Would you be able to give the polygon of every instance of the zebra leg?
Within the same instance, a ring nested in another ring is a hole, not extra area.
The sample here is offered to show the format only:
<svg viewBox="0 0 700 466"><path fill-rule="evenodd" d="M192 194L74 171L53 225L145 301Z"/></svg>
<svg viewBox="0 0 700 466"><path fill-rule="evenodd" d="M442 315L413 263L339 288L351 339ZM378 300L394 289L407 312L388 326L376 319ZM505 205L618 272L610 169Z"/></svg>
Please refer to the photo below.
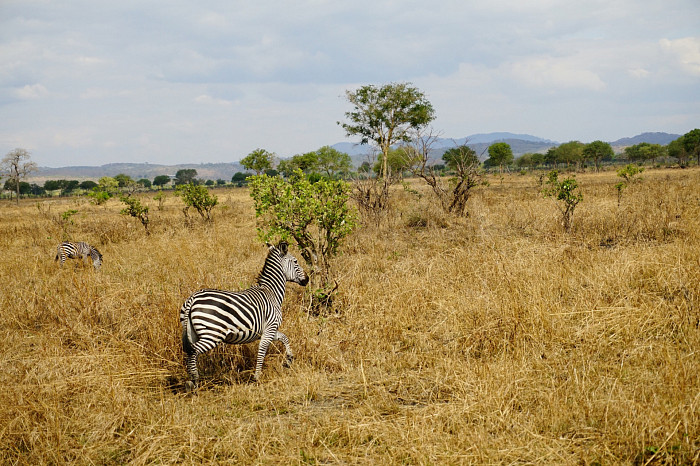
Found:
<svg viewBox="0 0 700 466"><path fill-rule="evenodd" d="M201 351L196 348L190 338L195 335L193 330L187 325L192 323L187 315L188 318L182 322L183 329L182 334L182 343L185 354L185 361L186 367L190 380L186 382L185 387L187 392L190 392L196 389L198 385L199 375L197 367L197 359L198 355ZM187 331L192 330L191 334Z"/></svg>
<svg viewBox="0 0 700 466"><path fill-rule="evenodd" d="M185 383L186 392L190 392L196 389L198 385L199 376L197 366L197 359L198 353L195 351L186 355L186 366L187 370L190 380Z"/></svg>
<svg viewBox="0 0 700 466"><path fill-rule="evenodd" d="M286 358L283 364L284 367L290 367L290 366L294 359L294 356L288 338L284 333L277 331L276 334L276 340L280 341L284 344L286 353Z"/></svg>
<svg viewBox="0 0 700 466"><path fill-rule="evenodd" d="M269 346L272 340L276 339L276 330L270 331L264 331L260 339L259 347L257 356L256 367L254 376L254 380L257 381L259 380L262 369L263 363L265 357Z"/></svg>

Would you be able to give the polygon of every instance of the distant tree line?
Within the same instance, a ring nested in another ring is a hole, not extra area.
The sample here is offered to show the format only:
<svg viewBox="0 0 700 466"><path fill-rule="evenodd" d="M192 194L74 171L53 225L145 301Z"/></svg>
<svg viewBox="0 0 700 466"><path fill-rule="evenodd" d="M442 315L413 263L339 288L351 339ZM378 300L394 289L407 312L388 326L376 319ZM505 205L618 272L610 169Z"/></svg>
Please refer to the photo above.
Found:
<svg viewBox="0 0 700 466"><path fill-rule="evenodd" d="M247 185L250 175L282 176L286 178L299 170L313 180L326 179L347 179L370 176L378 179L399 180L405 175L415 175L417 164L423 163L423 172L429 168L432 175L446 175L455 171L449 162L450 151L445 152L448 158L424 160L409 150L417 141L394 138L389 145L383 144L377 157L365 161L357 168L353 167L350 156L329 146L324 146L315 151L295 155L287 159L279 159L275 154L259 147L239 161L246 171L235 173L229 182L235 186L242 187ZM640 164L676 163L684 168L694 161L700 166L700 129L694 129L666 145L643 142L627 147L617 155L609 143L598 140L587 144L576 141L567 142L541 153L526 153L516 158L507 142L495 142L488 147L488 157L480 166L487 170L496 169L500 172L512 169L524 170L560 168L580 170L589 166L598 171L603 164L635 163ZM26 149L16 149L5 155L0 164L0 176L4 177L3 189L19 196L71 195L85 192L105 197L110 195L109 183L61 179L44 181L43 185L22 181L26 176L37 168ZM229 183L225 179L201 180L196 169L179 169L175 175L158 175L152 180L144 178L136 180L125 174L119 174L113 177L104 177L114 181L119 189L130 191L188 185L223 186ZM394 90L403 98L416 100L416 115L409 113L406 118L431 117L430 108L424 106L424 99L420 93L403 95L407 90L405 86ZM346 127L348 134L363 134L360 126L351 126ZM424 121L414 129L424 126ZM368 91L380 91L371 87ZM370 100L375 97L363 96ZM454 148L465 152L464 148Z"/></svg>
<svg viewBox="0 0 700 466"><path fill-rule="evenodd" d="M686 167L694 157L700 166L700 129L695 129L666 145L662 145L644 142L626 147L623 152L616 154L610 144L599 140L586 144L576 141L571 141L549 149L546 153L527 153L506 163L520 169L531 169L539 167L550 167L557 168L562 167L579 169L590 164L598 171L603 163L623 163L632 162L640 164L649 163L653 165L664 162L676 163L681 167ZM500 159L491 157L484 162L485 167L500 166Z"/></svg>

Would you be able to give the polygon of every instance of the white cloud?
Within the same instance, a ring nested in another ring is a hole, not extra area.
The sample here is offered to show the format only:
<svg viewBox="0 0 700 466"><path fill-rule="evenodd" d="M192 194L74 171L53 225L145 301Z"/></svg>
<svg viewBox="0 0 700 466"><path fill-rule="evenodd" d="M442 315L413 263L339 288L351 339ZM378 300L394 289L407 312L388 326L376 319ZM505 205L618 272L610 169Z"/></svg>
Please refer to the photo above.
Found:
<svg viewBox="0 0 700 466"><path fill-rule="evenodd" d="M606 85L597 73L582 66L573 59L568 58L560 59L549 57L532 57L521 61L504 65L504 71L514 77L517 81L529 86L545 89L581 89L597 91L605 89Z"/></svg>
<svg viewBox="0 0 700 466"><path fill-rule="evenodd" d="M627 70L628 74L633 77L641 79L644 78L648 77L651 73L647 70L642 68L637 68L635 69L631 69Z"/></svg>
<svg viewBox="0 0 700 466"><path fill-rule="evenodd" d="M92 147L93 141L93 128L89 127L74 127L70 128L52 128L51 143L59 147L64 146L72 149Z"/></svg>
<svg viewBox="0 0 700 466"><path fill-rule="evenodd" d="M48 96L49 92L43 84L38 84L26 85L16 90L15 93L16 96L21 99L37 99Z"/></svg>
<svg viewBox="0 0 700 466"><path fill-rule="evenodd" d="M39 163L52 166L125 160L171 163L201 157L200 161L237 160L259 146L286 156L344 140L344 131L336 124L350 108L343 91L365 84L410 81L424 91L437 110L436 128L450 138L479 132L506 131L529 133L554 140L615 138L650 131L686 132L700 121L699 83L700 67L700 3L696 0L592 0L575 4L565 0L473 0L437 0L428 3L417 0L358 0L354 2L319 0L248 2L168 0L112 2L98 5L88 0L63 1L4 1L0 28L7 39L0 46L0 113L14 115L0 124L0 152L28 145Z"/></svg>
<svg viewBox="0 0 700 466"><path fill-rule="evenodd" d="M230 106L234 103L227 100L214 98L210 95L202 94L194 99L195 102L200 104L215 105Z"/></svg>
<svg viewBox="0 0 700 466"><path fill-rule="evenodd" d="M679 39L671 40L664 38L659 41L663 49L668 51L673 54L684 69L694 76L700 76L700 37L688 37Z"/></svg>

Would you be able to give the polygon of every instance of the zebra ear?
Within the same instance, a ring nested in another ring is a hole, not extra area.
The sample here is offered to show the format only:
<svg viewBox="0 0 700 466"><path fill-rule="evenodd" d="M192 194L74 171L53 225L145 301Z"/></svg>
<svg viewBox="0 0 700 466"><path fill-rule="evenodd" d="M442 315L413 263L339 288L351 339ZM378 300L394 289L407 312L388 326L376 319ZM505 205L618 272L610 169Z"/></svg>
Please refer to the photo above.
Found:
<svg viewBox="0 0 700 466"><path fill-rule="evenodd" d="M281 241L278 245L277 247L283 255L286 255L288 251L288 243L284 241Z"/></svg>

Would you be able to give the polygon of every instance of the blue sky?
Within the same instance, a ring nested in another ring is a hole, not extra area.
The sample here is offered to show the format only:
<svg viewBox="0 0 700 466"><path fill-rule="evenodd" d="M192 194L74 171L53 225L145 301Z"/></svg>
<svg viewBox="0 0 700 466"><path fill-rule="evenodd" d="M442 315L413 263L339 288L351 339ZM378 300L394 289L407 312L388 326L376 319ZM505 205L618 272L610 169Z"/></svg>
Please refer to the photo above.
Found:
<svg viewBox="0 0 700 466"><path fill-rule="evenodd" d="M700 125L700 2L696 0L482 0L386 1L382 0L328 1L321 0L273 1L89 0L0 0L0 156L17 147L26 148L40 166L93 165L115 162L183 163L232 162L261 147L284 158L348 139L337 123L351 108L343 95L361 85L409 81L425 93L437 112L433 127L445 137L460 138L470 134L503 131L528 134L559 141L611 141L650 130L682 134Z"/></svg>

